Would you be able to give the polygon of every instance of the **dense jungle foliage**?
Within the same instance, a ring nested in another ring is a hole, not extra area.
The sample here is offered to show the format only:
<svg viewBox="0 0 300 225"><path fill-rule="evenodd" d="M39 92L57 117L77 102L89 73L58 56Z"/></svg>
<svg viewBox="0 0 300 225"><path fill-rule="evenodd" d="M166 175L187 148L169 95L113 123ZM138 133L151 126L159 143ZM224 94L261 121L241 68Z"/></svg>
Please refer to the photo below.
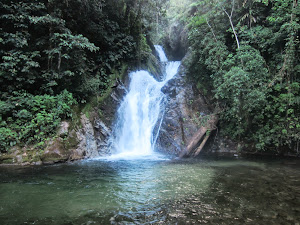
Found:
<svg viewBox="0 0 300 225"><path fill-rule="evenodd" d="M90 96L102 95L111 86L114 71L118 70L125 64L140 68L151 56L151 41L173 43L173 47L181 43L180 48L186 48L187 56L184 61L188 76L198 89L215 104L220 117L220 129L222 133L243 144L248 149L273 153L295 152L299 154L300 136L300 95L299 30L300 7L297 0L155 0L47 0L1 0L0 8L0 151L5 152L12 146L32 144L43 145L46 138L54 134L61 120L72 116L71 106L86 102Z"/></svg>
<svg viewBox="0 0 300 225"><path fill-rule="evenodd" d="M216 102L221 119L220 127L223 133L236 140L242 141L247 148L256 151L264 151L276 153L282 153L289 151L299 154L300 130L300 79L299 46L300 8L296 0L217 0L211 1L201 0L195 1L189 0L189 7L179 14L179 20L188 27L190 53L185 62L189 75L204 95L211 96L213 101Z"/></svg>
<svg viewBox="0 0 300 225"><path fill-rule="evenodd" d="M61 119L71 117L71 106L78 103L83 103L87 101L89 96L100 95L110 87L112 74L124 64L138 66L146 60L151 51L147 42L149 33L153 30L156 18L152 19L153 12L162 14L161 5L163 1L119 0L23 0L1 0L0 6L0 151L5 152L12 146L16 145L37 144L42 145L45 138L53 135Z"/></svg>

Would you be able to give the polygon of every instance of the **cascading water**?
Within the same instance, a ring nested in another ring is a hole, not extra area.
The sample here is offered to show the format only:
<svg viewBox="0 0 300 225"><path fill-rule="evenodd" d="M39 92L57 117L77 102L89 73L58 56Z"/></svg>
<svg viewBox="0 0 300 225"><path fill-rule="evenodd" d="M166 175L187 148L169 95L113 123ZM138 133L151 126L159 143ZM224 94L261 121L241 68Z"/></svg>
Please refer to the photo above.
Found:
<svg viewBox="0 0 300 225"><path fill-rule="evenodd" d="M157 45L154 46L157 52L161 62L168 62L168 60L166 56L162 47L163 46Z"/></svg>
<svg viewBox="0 0 300 225"><path fill-rule="evenodd" d="M150 73L146 71L137 71L130 74L131 83L130 84L129 91L122 102L118 111L118 117L114 132L115 136L113 142L113 148L116 153L113 157L116 158L128 158L153 155L154 147L161 123L165 106L165 96L160 89L171 79L172 79L177 72L180 65L180 61L172 62L168 62L167 58L161 46L156 45L155 47L161 61L165 69L164 77L162 81L156 81Z"/></svg>

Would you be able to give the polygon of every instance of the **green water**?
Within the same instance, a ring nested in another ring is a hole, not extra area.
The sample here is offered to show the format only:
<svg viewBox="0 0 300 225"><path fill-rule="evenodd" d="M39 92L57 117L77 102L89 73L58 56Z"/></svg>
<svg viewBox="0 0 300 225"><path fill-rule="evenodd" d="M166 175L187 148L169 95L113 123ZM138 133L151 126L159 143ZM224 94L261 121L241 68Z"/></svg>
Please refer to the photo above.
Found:
<svg viewBox="0 0 300 225"><path fill-rule="evenodd" d="M223 159L149 160L117 161L85 161L62 165L31 167L0 167L0 224L122 224L288 224L299 225L300 217L300 160L267 160Z"/></svg>

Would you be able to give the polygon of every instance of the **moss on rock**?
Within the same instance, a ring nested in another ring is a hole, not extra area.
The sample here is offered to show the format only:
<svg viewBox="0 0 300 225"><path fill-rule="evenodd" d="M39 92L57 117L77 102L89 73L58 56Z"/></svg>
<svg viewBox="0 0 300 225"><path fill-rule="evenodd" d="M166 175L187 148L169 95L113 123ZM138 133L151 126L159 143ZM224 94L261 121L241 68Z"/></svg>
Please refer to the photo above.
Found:
<svg viewBox="0 0 300 225"><path fill-rule="evenodd" d="M41 156L41 161L42 159L43 164L52 164L58 162L63 162L67 161L70 155L70 153L65 149L61 138L56 138L49 142L49 143L44 152Z"/></svg>
<svg viewBox="0 0 300 225"><path fill-rule="evenodd" d="M13 164L15 161L15 156L11 155L1 155L0 158L0 164Z"/></svg>

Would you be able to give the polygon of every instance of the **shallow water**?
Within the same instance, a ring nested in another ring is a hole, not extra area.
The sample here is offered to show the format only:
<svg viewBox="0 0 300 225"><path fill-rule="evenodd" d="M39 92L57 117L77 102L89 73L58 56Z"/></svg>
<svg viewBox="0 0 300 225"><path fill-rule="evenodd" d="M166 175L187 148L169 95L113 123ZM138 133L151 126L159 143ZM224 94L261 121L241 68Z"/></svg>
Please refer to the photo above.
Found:
<svg viewBox="0 0 300 225"><path fill-rule="evenodd" d="M128 160L105 160L85 161L62 165L31 167L0 167L0 224L299 224L300 218L300 163L296 160L257 160L215 158L211 159L155 160L144 159Z"/></svg>

